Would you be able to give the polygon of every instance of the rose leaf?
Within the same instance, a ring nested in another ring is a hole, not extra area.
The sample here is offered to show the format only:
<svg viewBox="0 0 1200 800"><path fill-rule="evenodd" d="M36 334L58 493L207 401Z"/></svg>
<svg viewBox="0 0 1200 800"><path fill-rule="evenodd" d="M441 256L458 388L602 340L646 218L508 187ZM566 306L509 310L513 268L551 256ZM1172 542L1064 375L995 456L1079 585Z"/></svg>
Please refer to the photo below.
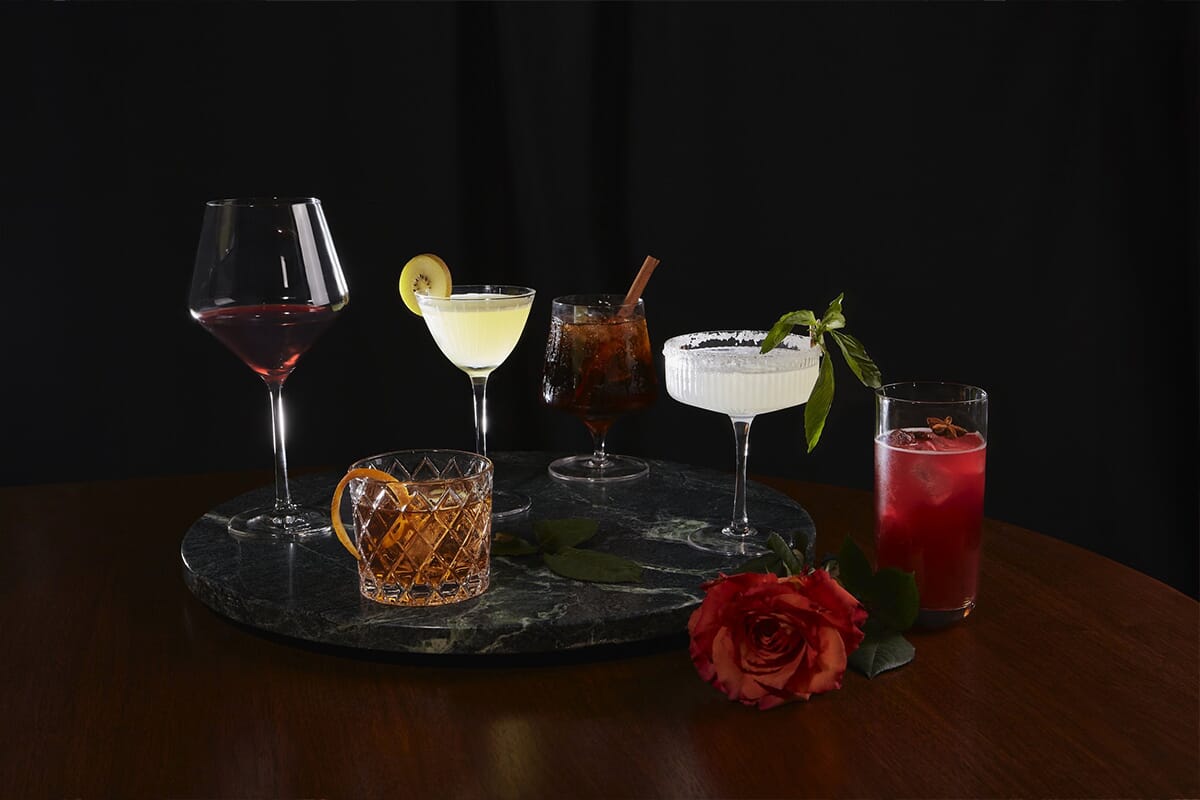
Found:
<svg viewBox="0 0 1200 800"><path fill-rule="evenodd" d="M814 533L801 529L797 529L790 532L790 538L793 540L792 549L806 567L815 564L815 538Z"/></svg>
<svg viewBox="0 0 1200 800"><path fill-rule="evenodd" d="M755 573L774 574L780 577L786 577L787 573L781 558L775 552L768 552L750 559L742 564L734 570L734 574L741 573Z"/></svg>
<svg viewBox="0 0 1200 800"><path fill-rule="evenodd" d="M868 635L860 645L847 659L847 665L869 678L873 678L883 672L900 667L912 661L915 656L915 648L901 634L893 632L882 635Z"/></svg>
<svg viewBox="0 0 1200 800"><path fill-rule="evenodd" d="M545 553L556 553L584 542L594 536L598 528L597 520L582 518L568 518L564 519L534 520L533 528L537 541Z"/></svg>
<svg viewBox="0 0 1200 800"><path fill-rule="evenodd" d="M801 574L804 570L804 563L795 551L776 533L772 532L768 537L766 544L774 554L778 556L785 569L787 575L794 575Z"/></svg>
<svg viewBox="0 0 1200 800"><path fill-rule="evenodd" d="M542 557L544 562L552 571L561 576L583 581L607 583L630 582L641 582L642 568L637 563L609 553L565 547L555 552L543 552Z"/></svg>
<svg viewBox="0 0 1200 800"><path fill-rule="evenodd" d="M865 606L870 607L873 602L874 581L870 564L863 552L848 535L844 540L837 556L838 572L838 579L844 588Z"/></svg>
<svg viewBox="0 0 1200 800"><path fill-rule="evenodd" d="M872 580L872 604L870 610L871 616L893 631L905 631L915 623L919 609L919 595L914 573L906 572L888 566L877 571Z"/></svg>

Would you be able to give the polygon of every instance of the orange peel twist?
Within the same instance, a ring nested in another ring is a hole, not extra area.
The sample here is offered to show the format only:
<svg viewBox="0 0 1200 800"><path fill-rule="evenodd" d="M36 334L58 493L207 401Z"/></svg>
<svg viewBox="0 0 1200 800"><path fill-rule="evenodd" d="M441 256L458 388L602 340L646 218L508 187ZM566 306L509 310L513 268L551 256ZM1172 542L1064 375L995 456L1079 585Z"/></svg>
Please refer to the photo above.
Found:
<svg viewBox="0 0 1200 800"><path fill-rule="evenodd" d="M411 498L404 485L393 476L381 470L367 468L351 469L344 475L335 488L331 504L331 522L339 541L359 561L363 561L362 556L352 541L341 519L340 507L344 491L352 479L363 478L382 483L395 498L400 508Z"/></svg>

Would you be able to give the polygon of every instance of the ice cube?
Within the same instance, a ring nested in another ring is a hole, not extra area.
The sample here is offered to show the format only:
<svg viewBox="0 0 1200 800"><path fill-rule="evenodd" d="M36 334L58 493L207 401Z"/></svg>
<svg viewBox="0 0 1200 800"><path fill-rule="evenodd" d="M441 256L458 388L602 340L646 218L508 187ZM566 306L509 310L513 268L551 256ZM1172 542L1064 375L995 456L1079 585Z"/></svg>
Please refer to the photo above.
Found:
<svg viewBox="0 0 1200 800"><path fill-rule="evenodd" d="M913 467L913 474L920 486L929 503L933 505L942 505L951 497L954 491L954 476L948 473L938 462L942 460L935 457L926 457Z"/></svg>
<svg viewBox="0 0 1200 800"><path fill-rule="evenodd" d="M905 450L928 451L938 449L935 441L938 437L934 436L928 429L893 429L885 434L883 439L884 445Z"/></svg>

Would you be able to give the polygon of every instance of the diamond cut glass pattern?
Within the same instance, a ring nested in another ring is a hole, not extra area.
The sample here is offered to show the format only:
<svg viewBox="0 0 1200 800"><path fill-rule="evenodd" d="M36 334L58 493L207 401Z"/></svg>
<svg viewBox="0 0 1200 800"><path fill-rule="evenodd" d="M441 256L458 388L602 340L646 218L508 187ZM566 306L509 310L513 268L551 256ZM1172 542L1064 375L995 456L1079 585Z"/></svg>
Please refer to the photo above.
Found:
<svg viewBox="0 0 1200 800"><path fill-rule="evenodd" d="M394 477L404 489L372 478L354 478L349 485L357 547L362 557L359 563L360 588L364 597L378 602L399 605L439 605L473 598L487 589L490 576L491 501L493 470L490 459L458 451L402 451L369 458L352 465L352 469L377 469Z"/></svg>

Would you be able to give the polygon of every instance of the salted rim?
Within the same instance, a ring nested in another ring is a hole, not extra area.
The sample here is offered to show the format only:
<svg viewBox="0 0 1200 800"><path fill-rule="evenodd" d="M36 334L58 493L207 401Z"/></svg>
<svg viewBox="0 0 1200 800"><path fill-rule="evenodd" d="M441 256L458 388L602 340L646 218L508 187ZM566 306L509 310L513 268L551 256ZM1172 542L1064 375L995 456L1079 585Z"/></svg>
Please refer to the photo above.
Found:
<svg viewBox="0 0 1200 800"><path fill-rule="evenodd" d="M663 344L663 354L668 359L682 359L689 365L721 368L739 371L778 371L783 368L802 369L817 366L821 353L820 348L811 344L809 337L797 334L789 334L769 353L759 356L757 350L769 332L758 330L719 330L685 334L670 338ZM728 348L741 348L742 352L730 352Z"/></svg>

